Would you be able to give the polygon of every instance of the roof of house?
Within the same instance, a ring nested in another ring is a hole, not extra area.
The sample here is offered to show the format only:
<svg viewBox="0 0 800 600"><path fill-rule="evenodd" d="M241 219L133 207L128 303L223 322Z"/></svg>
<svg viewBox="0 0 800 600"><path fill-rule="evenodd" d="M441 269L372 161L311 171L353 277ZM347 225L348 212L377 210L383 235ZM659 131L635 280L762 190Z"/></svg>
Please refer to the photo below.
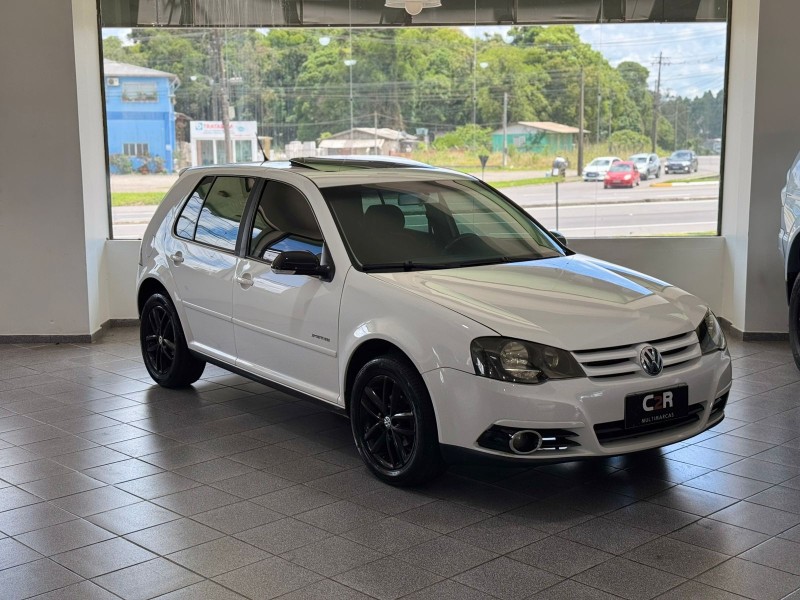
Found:
<svg viewBox="0 0 800 600"><path fill-rule="evenodd" d="M547 132L565 134L576 134L580 132L579 128L553 122L523 122L521 121L517 124ZM589 131L584 130L584 134ZM502 130L496 131L502 133Z"/></svg>
<svg viewBox="0 0 800 600"><path fill-rule="evenodd" d="M164 77L176 80L179 78L174 74L130 64L104 59L104 75L118 77Z"/></svg>
<svg viewBox="0 0 800 600"><path fill-rule="evenodd" d="M381 138L395 141L404 140L417 140L418 138L404 132L388 128L378 128L376 133L376 128L371 128L355 127L352 131L362 133ZM346 130L332 135L331 138L340 138L349 135L350 130Z"/></svg>

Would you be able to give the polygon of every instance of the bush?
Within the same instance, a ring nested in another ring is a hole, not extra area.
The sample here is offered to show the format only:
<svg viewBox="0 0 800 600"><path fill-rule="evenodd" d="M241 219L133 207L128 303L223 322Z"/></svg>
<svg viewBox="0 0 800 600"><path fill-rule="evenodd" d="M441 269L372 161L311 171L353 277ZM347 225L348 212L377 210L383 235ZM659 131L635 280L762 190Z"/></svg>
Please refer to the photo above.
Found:
<svg viewBox="0 0 800 600"><path fill-rule="evenodd" d="M433 147L437 150L453 149L479 151L489 151L491 148L491 129L469 124L459 127L453 131L438 136L433 143Z"/></svg>
<svg viewBox="0 0 800 600"><path fill-rule="evenodd" d="M611 134L608 140L610 152L621 154L631 154L635 153L648 152L651 145L651 140L646 136L638 132L630 130L620 130Z"/></svg>
<svg viewBox="0 0 800 600"><path fill-rule="evenodd" d="M129 174L133 172L133 165L131 157L123 154L113 154L109 156L109 162L112 173L123 174Z"/></svg>

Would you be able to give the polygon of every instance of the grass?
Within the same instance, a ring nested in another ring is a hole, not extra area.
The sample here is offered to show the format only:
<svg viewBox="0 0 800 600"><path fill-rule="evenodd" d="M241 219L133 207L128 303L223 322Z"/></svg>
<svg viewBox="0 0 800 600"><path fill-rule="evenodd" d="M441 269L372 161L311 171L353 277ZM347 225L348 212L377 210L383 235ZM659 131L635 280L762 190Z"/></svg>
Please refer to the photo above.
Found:
<svg viewBox="0 0 800 600"><path fill-rule="evenodd" d="M556 182L562 183L580 180L577 178L565 178L541 177L539 178L531 178L503 181L488 181L487 183L493 187L498 188L502 188L522 186L535 185L552 184Z"/></svg>
<svg viewBox="0 0 800 600"><path fill-rule="evenodd" d="M159 205L165 194L164 192L112 192L111 197L111 201L112 207L138 206L155 205Z"/></svg>
<svg viewBox="0 0 800 600"><path fill-rule="evenodd" d="M710 176L706 176L690 178L683 178L676 180L683 183L688 183L711 182L718 182L720 178L719 175L712 175Z"/></svg>

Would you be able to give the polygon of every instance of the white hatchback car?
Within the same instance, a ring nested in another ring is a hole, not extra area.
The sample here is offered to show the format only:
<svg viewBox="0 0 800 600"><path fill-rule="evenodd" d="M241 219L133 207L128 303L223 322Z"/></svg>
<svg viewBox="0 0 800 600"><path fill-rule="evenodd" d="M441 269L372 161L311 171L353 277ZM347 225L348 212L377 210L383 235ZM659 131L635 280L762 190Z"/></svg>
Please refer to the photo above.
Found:
<svg viewBox="0 0 800 600"><path fill-rule="evenodd" d="M583 175L583 180L586 182L597 181L602 182L612 165L623 160L621 158L614 156L608 156L606 157L599 157L594 159L584 168Z"/></svg>
<svg viewBox="0 0 800 600"><path fill-rule="evenodd" d="M415 484L435 476L448 459L463 453L522 464L623 454L667 445L700 433L722 421L731 381L731 360L718 322L703 301L662 281L570 251L524 211L488 185L468 175L403 160L309 158L286 162L194 168L184 172L162 202L143 237L137 286L143 359L154 380L165 387L187 386L200 378L207 361L306 399L316 400L350 417L356 446L367 466L381 479L396 484Z"/></svg>

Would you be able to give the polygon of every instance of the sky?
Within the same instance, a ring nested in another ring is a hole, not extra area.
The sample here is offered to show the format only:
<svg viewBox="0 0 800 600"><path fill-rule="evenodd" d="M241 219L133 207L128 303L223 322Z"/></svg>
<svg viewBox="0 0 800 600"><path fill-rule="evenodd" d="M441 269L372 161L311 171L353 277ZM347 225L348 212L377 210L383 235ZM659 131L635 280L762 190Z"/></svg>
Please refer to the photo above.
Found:
<svg viewBox="0 0 800 600"><path fill-rule="evenodd" d="M659 53L663 53L661 88L664 95L672 94L690 98L698 96L709 90L717 93L724 86L726 23L688 23L642 24L631 24L576 25L576 30L581 38L603 54L613 67L624 61L638 62L650 69L650 88L654 89L657 76L657 64ZM498 33L506 37L510 27L504 26L491 27L463 28L468 35ZM104 28L103 37L117 36L124 40L131 29Z"/></svg>

